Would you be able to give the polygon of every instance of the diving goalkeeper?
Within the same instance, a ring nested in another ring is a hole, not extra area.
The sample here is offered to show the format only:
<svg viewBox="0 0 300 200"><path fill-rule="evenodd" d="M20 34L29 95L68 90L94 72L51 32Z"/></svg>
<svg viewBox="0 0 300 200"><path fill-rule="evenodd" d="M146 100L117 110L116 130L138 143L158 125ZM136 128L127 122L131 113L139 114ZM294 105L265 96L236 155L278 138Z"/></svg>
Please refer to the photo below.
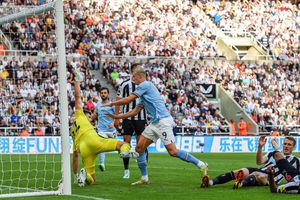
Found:
<svg viewBox="0 0 300 200"><path fill-rule="evenodd" d="M131 147L128 143L109 138L104 138L97 134L89 120L89 115L86 116L83 110L82 105L80 90L80 82L82 79L80 72L74 69L75 80L74 84L75 100L75 119L70 131L73 141L73 171L75 179L77 179L79 187L82 187L86 184L91 184L96 181L95 170L95 164L99 153L104 152L114 151L116 150L120 152L120 155L124 154L128 154ZM84 167L80 171L79 175L77 175L78 171L78 153L81 155Z"/></svg>

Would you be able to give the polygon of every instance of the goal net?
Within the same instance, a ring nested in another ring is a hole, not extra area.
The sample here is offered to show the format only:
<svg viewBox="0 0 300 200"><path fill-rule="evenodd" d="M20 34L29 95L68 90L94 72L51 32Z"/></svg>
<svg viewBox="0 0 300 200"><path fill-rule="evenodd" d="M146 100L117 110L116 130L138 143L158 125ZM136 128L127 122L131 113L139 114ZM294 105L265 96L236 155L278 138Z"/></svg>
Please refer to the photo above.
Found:
<svg viewBox="0 0 300 200"><path fill-rule="evenodd" d="M49 1L42 5L34 5L33 1L1 1L0 6L0 89L1 96L0 107L0 198L60 194L71 195L70 162L70 147L68 115L67 81L65 48L63 0Z"/></svg>

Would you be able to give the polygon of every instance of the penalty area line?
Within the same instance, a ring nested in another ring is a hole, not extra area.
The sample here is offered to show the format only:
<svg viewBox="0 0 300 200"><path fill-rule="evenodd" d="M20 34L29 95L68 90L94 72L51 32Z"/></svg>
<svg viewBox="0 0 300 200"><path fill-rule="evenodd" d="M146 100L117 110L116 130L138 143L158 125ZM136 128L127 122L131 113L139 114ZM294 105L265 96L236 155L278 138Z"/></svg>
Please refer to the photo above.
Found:
<svg viewBox="0 0 300 200"><path fill-rule="evenodd" d="M80 195L76 194L72 194L71 196L75 196L76 197L88 199L99 200L110 200L108 199L101 198L90 196Z"/></svg>

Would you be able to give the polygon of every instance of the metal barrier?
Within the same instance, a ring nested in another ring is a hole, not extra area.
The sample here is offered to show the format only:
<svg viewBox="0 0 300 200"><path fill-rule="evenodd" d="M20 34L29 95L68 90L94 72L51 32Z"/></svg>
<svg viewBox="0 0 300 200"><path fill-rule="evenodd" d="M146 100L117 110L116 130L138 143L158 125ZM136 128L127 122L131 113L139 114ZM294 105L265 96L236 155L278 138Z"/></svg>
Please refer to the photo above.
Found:
<svg viewBox="0 0 300 200"><path fill-rule="evenodd" d="M214 126L188 126L190 127L184 126L177 126L173 128L177 128L182 130L179 132L174 132L174 135L196 135L190 131L188 131L186 130L197 129L197 127L200 127L201 129L205 129L205 131L203 135L230 135L230 128L228 125L226 126L223 125L222 127L228 129L228 132L211 132L210 134L209 130ZM18 136L20 132L25 128L23 127L0 127L0 136L9 136L11 131L15 132L13 136ZM38 128L39 127L29 127L27 128L31 130L29 134L34 130ZM44 132L45 134L46 127L40 127ZM49 135L54 135L54 131L52 128L52 133ZM16 133L18 134L15 134Z"/></svg>
<svg viewBox="0 0 300 200"><path fill-rule="evenodd" d="M0 127L0 136L18 136L24 128L25 127ZM40 128L41 129L42 129L45 134L45 131L47 127L43 127L43 126L41 127L28 127L29 130L32 130L30 132L28 131L29 134L36 129ZM52 133L49 135L54 135L53 132L54 134L53 126L52 129ZM15 135L10 135L10 132L13 132L14 134Z"/></svg>
<svg viewBox="0 0 300 200"><path fill-rule="evenodd" d="M268 125L264 126L259 126L260 131L259 132L260 135L269 135L274 131L283 131L283 129L284 125ZM285 125L285 126L289 132L290 135L300 135L300 125ZM269 129L268 128L272 130L268 131L263 131L265 130Z"/></svg>
<svg viewBox="0 0 300 200"><path fill-rule="evenodd" d="M196 135L189 130L192 129L194 130L198 128L205 129L205 133L204 131L203 135L231 135L230 130L230 126L226 125L222 125L222 128L228 129L228 132L209 132L209 129L212 129L213 126L176 126L173 128L177 129L181 129L181 131L179 132L174 131L174 134L177 135L183 135L181 136L188 135Z"/></svg>

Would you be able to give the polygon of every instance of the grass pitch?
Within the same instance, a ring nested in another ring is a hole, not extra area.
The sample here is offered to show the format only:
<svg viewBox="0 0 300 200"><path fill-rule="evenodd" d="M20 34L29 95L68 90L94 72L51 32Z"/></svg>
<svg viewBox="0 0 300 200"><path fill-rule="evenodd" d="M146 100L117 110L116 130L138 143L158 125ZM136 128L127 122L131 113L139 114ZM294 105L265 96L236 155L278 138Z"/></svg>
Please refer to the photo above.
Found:
<svg viewBox="0 0 300 200"><path fill-rule="evenodd" d="M243 200L278 199L282 200L287 199L299 199L300 195L274 194L270 193L267 186L243 188L236 190L231 189L234 182L215 186L204 189L200 188L200 171L192 164L183 162L176 158L172 158L166 154L149 154L149 174L151 185L135 186L129 185L140 178L139 171L136 163L132 158L130 162L130 168L131 176L129 180L122 179L123 173L123 161L114 154L107 154L106 161L106 171L101 173L97 166L96 172L97 174L97 183L93 185L81 188L76 185L72 184L72 192L75 196L49 196L37 197L17 198L20 199L48 200L57 199L69 200L74 199L113 199L118 200L139 199L148 200L152 199L177 200L189 199L230 200L236 199ZM209 172L210 178L225 172L243 167L255 167L255 154L248 154L241 153L237 154L193 154L198 158L209 163ZM58 156L57 161L61 158ZM53 155L49 155L52 159ZM50 163L48 167L52 167ZM300 156L298 152L297 156Z"/></svg>

